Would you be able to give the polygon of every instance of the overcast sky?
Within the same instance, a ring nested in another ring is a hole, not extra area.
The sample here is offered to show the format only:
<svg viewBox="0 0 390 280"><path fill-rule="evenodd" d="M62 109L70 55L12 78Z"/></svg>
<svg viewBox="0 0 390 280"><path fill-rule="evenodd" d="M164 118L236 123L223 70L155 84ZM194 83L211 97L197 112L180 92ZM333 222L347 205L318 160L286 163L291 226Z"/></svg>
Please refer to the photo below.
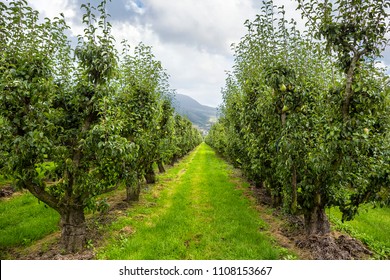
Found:
<svg viewBox="0 0 390 280"><path fill-rule="evenodd" d="M141 41L147 45L152 46L156 59L160 60L170 76L170 86L179 93L188 95L205 105L216 107L222 102L221 88L225 85L225 71L230 71L233 64L233 54L230 44L239 42L246 32L244 22L248 19L253 20L260 10L262 0L112 0L108 5L107 9L111 17L110 21L113 27L113 34L118 42L127 39L131 46L135 46ZM99 4L101 0L28 0L32 7L39 11L42 16L52 18L63 13L72 29L72 35L76 36L82 33L83 27L81 23L82 13L79 6L83 3L89 2L95 6ZM292 0L274 0L275 5L284 5L286 9L286 16L300 20L300 14L295 11L296 3ZM390 48L386 49L384 61L390 66Z"/></svg>

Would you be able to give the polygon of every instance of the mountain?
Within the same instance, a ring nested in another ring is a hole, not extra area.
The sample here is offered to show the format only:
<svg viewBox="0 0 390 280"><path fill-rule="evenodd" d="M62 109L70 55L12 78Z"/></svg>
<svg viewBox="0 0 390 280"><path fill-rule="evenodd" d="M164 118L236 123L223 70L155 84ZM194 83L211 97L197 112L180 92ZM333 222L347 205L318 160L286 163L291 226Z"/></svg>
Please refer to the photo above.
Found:
<svg viewBox="0 0 390 280"><path fill-rule="evenodd" d="M177 113L188 118L191 122L205 133L209 130L212 124L216 122L217 118L217 108L212 107L200 104L199 102L192 98L188 96L180 94L176 94L175 99L173 103L175 109Z"/></svg>

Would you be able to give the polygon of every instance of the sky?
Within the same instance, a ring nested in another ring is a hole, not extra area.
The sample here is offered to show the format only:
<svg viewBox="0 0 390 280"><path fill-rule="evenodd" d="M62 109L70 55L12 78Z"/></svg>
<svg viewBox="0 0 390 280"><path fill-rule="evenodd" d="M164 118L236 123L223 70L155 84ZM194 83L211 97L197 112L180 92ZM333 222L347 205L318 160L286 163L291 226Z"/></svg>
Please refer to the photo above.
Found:
<svg viewBox="0 0 390 280"><path fill-rule="evenodd" d="M140 42L151 46L156 59L160 61L170 76L169 82L171 87L178 93L190 96L202 104L214 107L219 106L222 102L221 88L225 86L226 71L231 71L234 61L234 53L231 47L232 43L238 43L246 33L244 23L247 19L252 20L260 13L262 0L113 0L107 4L107 11L111 15L112 33L118 43L126 39L131 46L136 46ZM30 6L39 11L42 17L54 18L63 12L68 24L71 28L71 35L75 37L83 32L81 4L88 2L97 7L101 0L28 0ZM274 4L279 6L284 5L286 10L286 17L300 21L300 14L296 9L296 3L292 0L274 0ZM383 62L390 66L390 47L385 50Z"/></svg>

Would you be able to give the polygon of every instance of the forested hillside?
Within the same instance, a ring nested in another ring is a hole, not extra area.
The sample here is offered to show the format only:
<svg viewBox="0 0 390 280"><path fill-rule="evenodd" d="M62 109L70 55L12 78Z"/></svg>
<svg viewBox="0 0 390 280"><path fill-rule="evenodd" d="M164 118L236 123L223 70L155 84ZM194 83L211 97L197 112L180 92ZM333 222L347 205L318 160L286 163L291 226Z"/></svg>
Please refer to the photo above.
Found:
<svg viewBox="0 0 390 280"><path fill-rule="evenodd" d="M180 94L176 94L174 104L175 109L180 115L185 116L195 125L205 133L207 133L212 125L216 122L217 118L217 109L209 106L203 105L198 102L192 98L188 96Z"/></svg>

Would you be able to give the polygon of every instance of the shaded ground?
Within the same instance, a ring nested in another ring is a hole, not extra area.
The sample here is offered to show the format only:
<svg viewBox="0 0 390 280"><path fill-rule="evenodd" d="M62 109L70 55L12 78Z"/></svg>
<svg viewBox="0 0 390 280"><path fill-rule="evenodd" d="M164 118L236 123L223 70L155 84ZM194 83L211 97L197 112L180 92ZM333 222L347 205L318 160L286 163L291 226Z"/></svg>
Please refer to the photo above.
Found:
<svg viewBox="0 0 390 280"><path fill-rule="evenodd" d="M12 196L15 191L14 188L8 185L6 186L1 187L0 192L0 197L8 197Z"/></svg>
<svg viewBox="0 0 390 280"><path fill-rule="evenodd" d="M365 259L369 258L372 254L360 241L352 238L345 235L341 235L337 237L333 235L327 235L325 236L310 236L304 239L297 239L296 244L299 248L304 248L308 250L312 253L314 259L319 260L350 260Z"/></svg>
<svg viewBox="0 0 390 280"><path fill-rule="evenodd" d="M270 230L281 246L291 249L297 252L301 260L302 259L327 260L348 260L369 259L373 254L362 242L349 236L333 231L329 235L321 236L315 235L307 236L304 230L304 226L303 217L292 216L281 213L282 211L270 209L271 199L264 189L258 189L251 186L251 193L253 193L257 201L259 211L261 211L261 217L265 219L271 228Z"/></svg>
<svg viewBox="0 0 390 280"><path fill-rule="evenodd" d="M87 234L87 248L82 253L70 254L65 254L61 248L59 243L60 237L60 231L49 235L33 244L33 245L26 248L17 248L11 249L8 253L9 259L20 260L90 260L95 258L95 248L104 240L104 227L108 226L120 216L127 214L124 210L128 208L129 206L123 199L125 195L125 190L117 192L108 198L108 202L112 205L107 213L97 213L91 214L86 216Z"/></svg>

